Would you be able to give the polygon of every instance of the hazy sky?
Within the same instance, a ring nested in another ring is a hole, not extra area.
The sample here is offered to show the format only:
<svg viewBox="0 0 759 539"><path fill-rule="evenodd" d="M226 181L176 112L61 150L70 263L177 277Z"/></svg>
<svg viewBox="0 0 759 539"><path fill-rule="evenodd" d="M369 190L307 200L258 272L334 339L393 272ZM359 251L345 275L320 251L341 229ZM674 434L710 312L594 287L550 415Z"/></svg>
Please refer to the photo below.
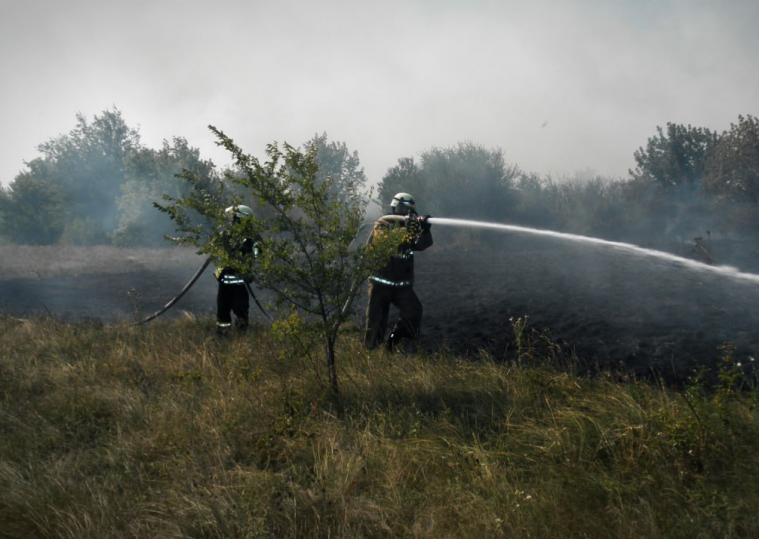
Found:
<svg viewBox="0 0 759 539"><path fill-rule="evenodd" d="M206 127L211 123L226 132L247 152L262 157L266 143L274 141L301 145L319 132L357 152L371 182L377 182L400 157L414 157L433 147L448 147L466 141L504 150L506 161L527 171L559 177L589 172L621 178L634 166L633 153L669 121L723 131L741 115L759 116L759 3L755 0L434 0L0 0L0 137L0 182L7 185L28 161L38 156L37 145L74 128L78 112L89 118L115 106L131 127L138 127L144 144L157 149L163 140L181 135L219 166L230 163Z"/></svg>

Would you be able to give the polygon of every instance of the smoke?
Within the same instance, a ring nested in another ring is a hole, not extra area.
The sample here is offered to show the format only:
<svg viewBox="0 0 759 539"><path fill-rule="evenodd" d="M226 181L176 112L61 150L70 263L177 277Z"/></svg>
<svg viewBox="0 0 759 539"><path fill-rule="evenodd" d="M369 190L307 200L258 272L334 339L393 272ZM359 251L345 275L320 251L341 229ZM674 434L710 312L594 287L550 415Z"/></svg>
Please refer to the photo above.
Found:
<svg viewBox="0 0 759 539"><path fill-rule="evenodd" d="M324 131L359 151L371 182L377 182L399 156L414 154L433 146L447 147L464 139L505 148L509 160L540 174L560 175L591 167L603 176L623 177L632 164L632 154L658 126L670 121L724 130L739 113L757 114L754 92L759 76L754 60L759 44L751 22L758 16L755 2L739 0L724 6L710 2L600 3L581 0L566 2L385 2L381 6L332 0L311 5L293 0L269 3L232 1L219 4L139 1L128 5L86 2L4 2L0 8L0 69L25 84L6 86L0 108L7 128L0 139L4 149L0 181L7 186L40 141L64 131L73 112L92 114L116 104L140 125L147 144L154 146L174 135L183 135L221 166L228 160L205 129L209 123L222 128L244 147L261 148L271 141L298 141Z"/></svg>

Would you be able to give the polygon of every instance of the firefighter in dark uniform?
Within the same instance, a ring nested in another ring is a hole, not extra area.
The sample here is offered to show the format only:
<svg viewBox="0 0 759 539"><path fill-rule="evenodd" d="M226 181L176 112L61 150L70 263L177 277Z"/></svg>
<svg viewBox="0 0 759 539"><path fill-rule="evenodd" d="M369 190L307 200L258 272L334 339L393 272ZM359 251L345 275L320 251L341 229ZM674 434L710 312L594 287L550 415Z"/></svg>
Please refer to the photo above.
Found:
<svg viewBox="0 0 759 539"><path fill-rule="evenodd" d="M392 257L387 265L369 278L368 289L369 298L366 312L365 345L368 349L374 348L384 342L387 349L392 352L404 338L416 340L420 330L423 308L413 288L414 274L414 251L424 251L434 243L430 230L429 216L423 217L417 215L414 198L409 193L398 193L393 198L391 204L391 214L383 216L376 222L368 240L370 242L384 230L396 228L405 228L407 232L397 254ZM400 310L400 316L385 342L385 336L387 329L390 305L394 305Z"/></svg>
<svg viewBox="0 0 759 539"><path fill-rule="evenodd" d="M249 294L247 288L245 275L229 267L219 266L214 273L218 281L217 302L217 334L222 336L229 332L232 326L232 313L236 315L235 325L240 330L246 330L249 326ZM230 244L227 248L234 251L233 256L241 255L254 257L258 255L259 244L250 238L246 238L235 246ZM252 211L250 207L242 205L229 206L225 211L233 224L252 215Z"/></svg>

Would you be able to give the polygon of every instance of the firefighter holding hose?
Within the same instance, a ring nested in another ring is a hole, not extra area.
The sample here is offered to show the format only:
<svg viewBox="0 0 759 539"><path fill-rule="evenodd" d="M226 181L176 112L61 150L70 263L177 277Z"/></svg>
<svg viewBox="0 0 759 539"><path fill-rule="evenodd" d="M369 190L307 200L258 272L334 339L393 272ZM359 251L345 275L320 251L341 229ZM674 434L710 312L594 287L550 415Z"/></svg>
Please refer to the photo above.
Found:
<svg viewBox="0 0 759 539"><path fill-rule="evenodd" d="M214 273L218 282L217 303L217 335L222 336L228 333L232 326L232 312L236 317L235 324L238 329L243 331L249 328L249 296L246 275L238 270L227 266L218 266ZM259 252L259 243L250 238L246 238L240 242L235 243L228 237L224 239L227 243L226 247L231 258L246 257L256 257ZM252 211L250 207L243 205L236 205L226 208L225 213L232 225L238 224L242 220L252 216Z"/></svg>
<svg viewBox="0 0 759 539"><path fill-rule="evenodd" d="M417 213L414 199L409 193L399 193L394 196L390 205L391 213L380 218L376 223L367 241L369 243L379 234L387 230L402 228L406 231L397 253L391 257L386 265L369 278L368 289L369 300L366 311L365 346L371 349L384 342L387 350L393 352L404 338L416 340L419 334L423 311L423 307L413 288L414 274L414 251L423 251L433 244L429 215L421 218ZM400 310L400 316L385 342L385 336L387 329L390 305L394 305Z"/></svg>

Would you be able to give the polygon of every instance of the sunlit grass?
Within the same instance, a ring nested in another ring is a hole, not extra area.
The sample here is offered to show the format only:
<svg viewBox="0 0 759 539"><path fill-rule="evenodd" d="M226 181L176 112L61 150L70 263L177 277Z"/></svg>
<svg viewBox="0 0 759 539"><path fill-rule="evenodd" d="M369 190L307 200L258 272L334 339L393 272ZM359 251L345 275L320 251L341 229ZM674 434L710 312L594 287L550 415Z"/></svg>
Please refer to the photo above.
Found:
<svg viewBox="0 0 759 539"><path fill-rule="evenodd" d="M465 362L447 354L390 356L364 350L357 339L346 338L338 352L341 392L333 396L318 358L289 357L261 328L219 341L209 320L162 322L140 327L0 317L0 536L7 537L688 537L759 537L759 459L756 454L759 426L757 391L708 391L695 387L679 392L631 380L620 383L603 377L584 378L535 355L510 364L483 357Z"/></svg>

